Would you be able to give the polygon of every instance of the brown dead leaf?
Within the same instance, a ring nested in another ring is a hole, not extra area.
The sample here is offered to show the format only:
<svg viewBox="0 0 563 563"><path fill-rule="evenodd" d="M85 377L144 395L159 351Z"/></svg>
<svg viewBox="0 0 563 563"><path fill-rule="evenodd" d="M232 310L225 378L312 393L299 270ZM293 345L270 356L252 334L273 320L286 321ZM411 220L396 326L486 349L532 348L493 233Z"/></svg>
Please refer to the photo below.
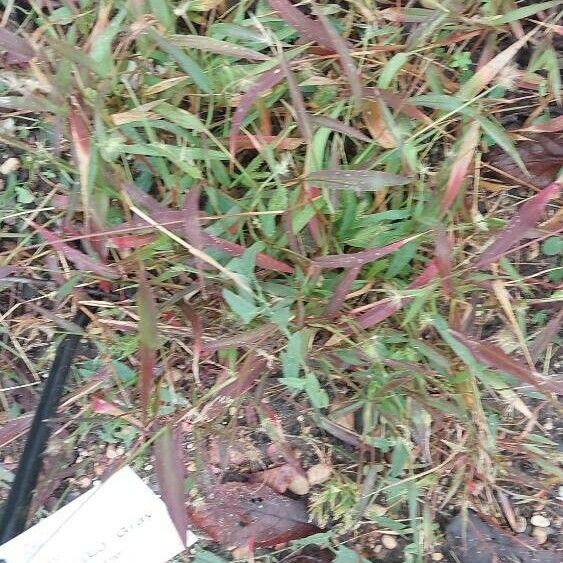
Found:
<svg viewBox="0 0 563 563"><path fill-rule="evenodd" d="M309 522L305 502L294 500L279 494L266 485L231 482L218 485L207 495L202 506L189 508L189 515L193 524L202 530L221 545L231 547L253 544L258 547L269 547L318 532L318 528Z"/></svg>
<svg viewBox="0 0 563 563"><path fill-rule="evenodd" d="M545 132L538 134L529 134L526 139L517 143L517 150L532 177L525 179L530 183L540 188L544 188L556 179L559 170L563 165L563 132ZM503 149L495 146L488 154L488 163L506 174L517 178L521 177L522 173L517 165Z"/></svg>
<svg viewBox="0 0 563 563"><path fill-rule="evenodd" d="M368 102L365 109L362 114L364 122L370 134L374 140L384 148L388 149L397 147L397 142L389 130L384 120L377 102Z"/></svg>
<svg viewBox="0 0 563 563"><path fill-rule="evenodd" d="M489 563L505 561L544 563L559 563L561 559L559 554L549 550L540 549L532 539L522 535L516 536L512 535L498 527L489 524L483 521L475 513L469 513L467 520L460 514L449 523L446 529L447 544L451 553L455 556L455 560L461 563Z"/></svg>

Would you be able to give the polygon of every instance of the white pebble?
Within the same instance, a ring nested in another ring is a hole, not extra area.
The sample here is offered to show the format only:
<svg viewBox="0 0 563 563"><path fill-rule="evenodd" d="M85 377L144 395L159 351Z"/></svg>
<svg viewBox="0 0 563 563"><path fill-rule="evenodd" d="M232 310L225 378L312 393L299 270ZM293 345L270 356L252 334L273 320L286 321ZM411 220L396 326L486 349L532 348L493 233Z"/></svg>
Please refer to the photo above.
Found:
<svg viewBox="0 0 563 563"><path fill-rule="evenodd" d="M516 517L513 529L516 533L522 533L526 531L527 526L527 522L525 518L521 516L516 516Z"/></svg>
<svg viewBox="0 0 563 563"><path fill-rule="evenodd" d="M547 540L548 534L546 529L544 528L537 527L532 529L532 536L535 538L536 542L540 545L544 544Z"/></svg>
<svg viewBox="0 0 563 563"><path fill-rule="evenodd" d="M545 528L549 527L550 523L550 520L544 516L540 514L534 514L531 519L530 521L532 525L532 526L540 528Z"/></svg>
<svg viewBox="0 0 563 563"><path fill-rule="evenodd" d="M442 553L436 552L437 553L432 553L431 557L432 561L442 561L444 557Z"/></svg>
<svg viewBox="0 0 563 563"><path fill-rule="evenodd" d="M397 547L397 543L398 543L394 536L387 535L383 535L381 539L383 545L386 549L391 550L395 549Z"/></svg>
<svg viewBox="0 0 563 563"><path fill-rule="evenodd" d="M79 487L83 489L89 488L92 483L92 481L88 476L83 476L79 478L77 482Z"/></svg>
<svg viewBox="0 0 563 563"><path fill-rule="evenodd" d="M328 465L323 463L319 463L311 467L307 471L307 477L310 485L317 485L325 482L329 480L332 472L332 468Z"/></svg>
<svg viewBox="0 0 563 563"><path fill-rule="evenodd" d="M11 174L16 171L20 168L20 163L18 159L14 157L11 157L6 160L0 166L0 174L5 175Z"/></svg>
<svg viewBox="0 0 563 563"><path fill-rule="evenodd" d="M297 495L306 495L309 491L310 487L309 482L306 477L300 475L296 475L288 485L288 489L292 492Z"/></svg>

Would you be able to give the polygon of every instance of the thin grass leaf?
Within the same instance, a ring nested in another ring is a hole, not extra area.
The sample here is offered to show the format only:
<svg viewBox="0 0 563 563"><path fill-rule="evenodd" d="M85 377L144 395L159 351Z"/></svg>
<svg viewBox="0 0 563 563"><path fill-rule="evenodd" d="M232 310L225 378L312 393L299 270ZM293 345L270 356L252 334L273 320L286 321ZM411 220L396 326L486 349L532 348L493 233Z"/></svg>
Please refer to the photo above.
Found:
<svg viewBox="0 0 563 563"><path fill-rule="evenodd" d="M313 124L320 127L324 127L343 134L344 135L369 143L373 142L373 140L353 126L344 123L334 118L323 116L312 116L311 120Z"/></svg>
<svg viewBox="0 0 563 563"><path fill-rule="evenodd" d="M363 92L363 86L360 74L356 66L350 53L350 46L337 32L331 24L327 17L318 9L313 4L313 9L324 29L334 49L339 57L343 71L347 78L351 88L354 99L358 102L361 100Z"/></svg>
<svg viewBox="0 0 563 563"><path fill-rule="evenodd" d="M527 177L529 173L527 168L512 140L503 127L502 127L495 122L479 115L475 115L484 132L488 134L495 142L499 146L510 156Z"/></svg>
<svg viewBox="0 0 563 563"><path fill-rule="evenodd" d="M119 277L117 273L110 267L97 261L86 254L61 241L57 236L45 228L31 220L27 223L33 228L56 250L62 254L81 271L90 271L102 277L112 279Z"/></svg>
<svg viewBox="0 0 563 563"><path fill-rule="evenodd" d="M301 91L297 83L297 81L288 64L281 50L279 56L280 63L280 67L286 78L289 91L293 105L293 110L295 111L296 121L301 134L307 143L311 143L312 134L312 130L309 117Z"/></svg>
<svg viewBox="0 0 563 563"><path fill-rule="evenodd" d="M207 130L205 126L197 116L181 108L172 105L166 102L161 102L154 109L154 113L155 113L164 117L172 123L173 123L188 130L192 130L198 132L206 132Z"/></svg>
<svg viewBox="0 0 563 563"><path fill-rule="evenodd" d="M293 4L287 0L266 0L269 5L285 22L298 31L301 38L307 41L314 42L332 51L335 51L332 39L325 28L320 22L313 20L298 9Z"/></svg>
<svg viewBox="0 0 563 563"><path fill-rule="evenodd" d="M452 270L452 263L451 256L454 249L449 239L447 234L443 228L438 227L435 232L435 247L434 260L439 272L443 289L446 296L450 297L453 292L453 285L451 280Z"/></svg>
<svg viewBox="0 0 563 563"><path fill-rule="evenodd" d="M250 108L263 93L272 88L284 79L284 74L280 67L269 70L263 73L251 87L243 94L233 115L231 125L229 136L229 150L234 157L236 151L236 142L237 136L243 121Z"/></svg>
<svg viewBox="0 0 563 563"><path fill-rule="evenodd" d="M410 237L379 248L371 249L349 254L328 255L316 258L311 261L312 265L321 268L335 268L360 267L368 263L372 262L397 250L415 238L416 237Z"/></svg>
<svg viewBox="0 0 563 563"><path fill-rule="evenodd" d="M335 317L339 314L344 303L347 295L358 276L361 270L361 266L352 266L343 277L330 298L329 303L324 314L328 319Z"/></svg>
<svg viewBox="0 0 563 563"><path fill-rule="evenodd" d="M411 180L407 177L386 172L359 170L325 170L314 172L308 176L308 180L318 182L325 182L331 189L351 189L361 191L376 191L384 188L408 184Z"/></svg>
<svg viewBox="0 0 563 563"><path fill-rule="evenodd" d="M181 431L177 428L172 430L167 426L160 434L156 440L154 454L155 458L156 474L163 500L184 546L187 542L188 526L187 500L184 488L184 484L186 477L186 462L183 458L182 453L185 449L181 439Z"/></svg>
<svg viewBox="0 0 563 563"><path fill-rule="evenodd" d="M504 255L523 238L525 237L528 231L536 226L540 221L543 215L548 202L559 195L561 186L558 182L554 182L539 192L522 205L512 220L502 230L495 239L477 258L473 263L473 267L478 268L484 268Z"/></svg>
<svg viewBox="0 0 563 563"><path fill-rule="evenodd" d="M180 47L198 49L216 54L236 57L250 60L263 61L267 61L272 60L270 56L264 54L249 48L240 46L229 42L208 37L195 35L175 35L170 38L173 43Z"/></svg>
<svg viewBox="0 0 563 563"><path fill-rule="evenodd" d="M495 77L500 73L532 36L536 32L537 27L529 33L506 48L487 63L466 82L460 88L457 95L460 99L465 100L473 98L488 86Z"/></svg>
<svg viewBox="0 0 563 563"><path fill-rule="evenodd" d="M261 135L259 139L250 135L235 135L236 151L247 150L255 150L261 153L266 149L268 144L272 149L292 151L295 150L305 142L301 137L287 137L272 135ZM229 143L229 139L219 138L219 142L227 144Z"/></svg>
<svg viewBox="0 0 563 563"><path fill-rule="evenodd" d="M160 49L169 55L179 66L186 74L190 76L199 89L206 93L211 93L211 86L207 77L201 67L190 57L169 40L161 35L153 27L148 27L145 32L156 42Z"/></svg>
<svg viewBox="0 0 563 563"><path fill-rule="evenodd" d="M83 210L87 216L91 213L89 177L90 163L90 134L86 117L83 105L74 99L69 111L69 126L73 143L75 157L79 172L82 201ZM89 228L89 221L86 220L87 228Z"/></svg>
<svg viewBox="0 0 563 563"><path fill-rule="evenodd" d="M233 256L242 256L246 252L247 248L236 243L211 235L204 231L203 232L204 243L214 248L225 252ZM258 251L255 256L255 263L262 268L288 274L293 273L293 267L286 263L273 258Z"/></svg>
<svg viewBox="0 0 563 563"><path fill-rule="evenodd" d="M479 140L479 123L475 120L469 127L464 136L460 141L457 154L452 164L448 181L440 206L440 216L449 210L456 198L465 179L474 156L474 153Z"/></svg>
<svg viewBox="0 0 563 563"><path fill-rule="evenodd" d="M156 302L142 266L138 269L139 277L139 286L137 294L138 322L140 365L140 370L138 380L138 384L141 406L144 416L147 416L150 402L154 387L154 379L156 364L156 353L158 346L158 332L157 325L158 313Z"/></svg>
<svg viewBox="0 0 563 563"><path fill-rule="evenodd" d="M15 64L28 63L35 55L35 49L28 41L19 35L10 31L3 27L0 27L0 50L6 51L9 55L11 62Z"/></svg>
<svg viewBox="0 0 563 563"><path fill-rule="evenodd" d="M541 391L549 391L554 392L560 395L563 394L563 384L554 381L550 381L539 373L532 370L517 360L509 356L500 348L488 342L480 341L472 339L459 332L450 329L451 334L468 349L475 358L484 365L512 375L523 384L530 385Z"/></svg>
<svg viewBox="0 0 563 563"><path fill-rule="evenodd" d="M486 17L482 19L493 26L498 26L524 19L536 14L541 11L549 9L563 4L563 0L548 0L550 1L538 2L534 2L528 5L517 8L506 13L506 14Z"/></svg>

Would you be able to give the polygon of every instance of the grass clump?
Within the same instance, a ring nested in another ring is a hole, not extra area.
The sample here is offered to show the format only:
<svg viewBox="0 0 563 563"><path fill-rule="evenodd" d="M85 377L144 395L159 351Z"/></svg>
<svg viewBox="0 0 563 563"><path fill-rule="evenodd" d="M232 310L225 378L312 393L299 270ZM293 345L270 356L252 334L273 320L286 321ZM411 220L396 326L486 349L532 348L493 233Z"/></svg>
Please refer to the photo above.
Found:
<svg viewBox="0 0 563 563"><path fill-rule="evenodd" d="M189 468L195 484L215 464L204 454L211 439L239 436L276 445L286 462L309 466L327 450L333 470L332 478L310 490L309 509L319 525L333 530L333 547L343 541L370 559L364 536L372 531L398 536L397 560L422 561L442 540L437 523L468 507L510 522L510 509L527 515L540 497L547 512L554 510L553 487L561 475L553 456L557 448L549 425L559 411L557 365L561 263L560 213L555 213L562 156L558 48L559 2L410 2L294 3L284 0L251 3L82 1L48 9L35 2L25 9L6 3L0 46L5 51L0 103L3 156L18 159L3 175L2 305L3 419L7 423L29 409L59 332L69 328L64 311L97 303L91 343L69 389L68 441L76 450L91 441L122 445L138 469L148 462L147 440L178 431L197 450ZM539 160L525 143L547 147Z"/></svg>

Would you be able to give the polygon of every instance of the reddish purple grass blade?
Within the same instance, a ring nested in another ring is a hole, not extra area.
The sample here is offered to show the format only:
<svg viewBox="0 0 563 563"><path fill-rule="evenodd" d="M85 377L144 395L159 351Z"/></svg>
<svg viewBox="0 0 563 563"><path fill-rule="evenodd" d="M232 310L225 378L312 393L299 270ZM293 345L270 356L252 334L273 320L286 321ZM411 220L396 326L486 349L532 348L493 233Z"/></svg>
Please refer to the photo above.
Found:
<svg viewBox="0 0 563 563"><path fill-rule="evenodd" d="M519 130L519 131L530 132L546 133L553 132L558 132L563 131L563 115L556 117L551 119L545 122L529 126Z"/></svg>
<svg viewBox="0 0 563 563"><path fill-rule="evenodd" d="M453 286L451 280L452 269L451 256L453 249L447 234L443 228L440 227L436 229L435 236L435 260L441 279L443 289L446 296L451 296L453 290Z"/></svg>
<svg viewBox="0 0 563 563"><path fill-rule="evenodd" d="M460 142L457 156L455 160L452 164L448 181L440 207L440 213L441 215L447 211L454 202L465 179L474 155L479 139L479 122L475 121L471 125Z"/></svg>
<svg viewBox="0 0 563 563"><path fill-rule="evenodd" d="M61 241L57 236L45 228L29 220L29 225L33 227L45 240L48 243L59 252L60 252L81 271L90 271L102 277L113 279L119 277L112 268L95 260L86 254Z"/></svg>
<svg viewBox="0 0 563 563"><path fill-rule="evenodd" d="M299 32L301 38L307 41L314 42L334 52L334 46L330 36L321 23L312 19L295 7L292 3L287 0L266 0L273 10L278 13L283 20Z"/></svg>
<svg viewBox="0 0 563 563"><path fill-rule="evenodd" d="M374 139L372 139L354 127L346 124L336 119L323 116L313 116L312 121L315 125L328 128L332 130L367 143L372 143Z"/></svg>
<svg viewBox="0 0 563 563"><path fill-rule="evenodd" d="M243 246L233 242L211 235L204 231L202 233L205 245L207 245L227 253L233 256L241 256L247 249ZM263 268L284 273L293 273L293 268L289 265L262 253L257 253L255 259L257 265Z"/></svg>
<svg viewBox="0 0 563 563"><path fill-rule="evenodd" d="M137 295L139 344L140 364L140 370L138 380L138 385L142 410L146 417L148 408L153 389L154 377L156 365L156 352L158 345L158 336L157 323L158 313L156 303L150 286L142 269L139 269L139 286Z"/></svg>
<svg viewBox="0 0 563 563"><path fill-rule="evenodd" d="M558 312L537 335L530 350L530 354L535 363L536 362L549 344L560 331L560 327L563 321L563 305Z"/></svg>
<svg viewBox="0 0 563 563"><path fill-rule="evenodd" d="M354 62L350 53L350 46L338 33L331 24L327 17L319 10L314 7L314 10L331 43L339 57L343 72L347 78L354 98L359 102L362 98L363 86L360 74Z"/></svg>
<svg viewBox="0 0 563 563"><path fill-rule="evenodd" d="M535 195L527 202L521 206L515 216L503 230L499 234L491 245L485 249L484 253L480 254L472 265L476 268L484 268L500 258L504 255L523 238L526 236L527 232L538 224L542 217L549 200L558 196L562 185L557 182L553 182Z"/></svg>
<svg viewBox="0 0 563 563"><path fill-rule="evenodd" d="M186 544L188 527L188 519L184 486L186 475L186 463L181 454L185 449L181 439L181 433L178 428L171 430L167 427L155 442L155 452L156 472L162 497L172 520L184 545Z"/></svg>
<svg viewBox="0 0 563 563"><path fill-rule="evenodd" d="M372 262L397 250L413 238L407 238L376 249L371 249L350 254L329 255L316 258L312 260L312 265L322 268L335 268L360 267L370 262Z"/></svg>
<svg viewBox="0 0 563 563"><path fill-rule="evenodd" d="M554 392L560 395L563 395L563 384L545 379L542 375L506 354L502 349L488 342L474 340L457 331L449 330L463 345L467 347L473 356L487 367L496 369L507 373L513 376L522 383L532 386L543 392L548 391Z"/></svg>
<svg viewBox="0 0 563 563"><path fill-rule="evenodd" d="M328 318L332 318L336 316L340 313L346 297L359 274L361 270L361 266L352 266L344 276L336 288L330 300L325 312L325 316Z"/></svg>
<svg viewBox="0 0 563 563"><path fill-rule="evenodd" d="M311 142L312 134L312 130L309 117L302 94L295 77L282 53L284 52L280 52L280 66L286 78L289 91L293 104L293 108L295 112L296 120L298 126L301 133L307 144Z"/></svg>
<svg viewBox="0 0 563 563"><path fill-rule="evenodd" d="M284 79L284 74L281 68L277 67L262 74L258 79L242 96L232 118L232 122L229 137L229 150L234 157L236 153L236 139L244 118L253 104L263 93L272 88Z"/></svg>
<svg viewBox="0 0 563 563"><path fill-rule="evenodd" d="M134 184L123 182L121 185L122 189L126 192L134 203L143 207L152 214L161 211L166 211L166 208L151 196L143 191Z"/></svg>

